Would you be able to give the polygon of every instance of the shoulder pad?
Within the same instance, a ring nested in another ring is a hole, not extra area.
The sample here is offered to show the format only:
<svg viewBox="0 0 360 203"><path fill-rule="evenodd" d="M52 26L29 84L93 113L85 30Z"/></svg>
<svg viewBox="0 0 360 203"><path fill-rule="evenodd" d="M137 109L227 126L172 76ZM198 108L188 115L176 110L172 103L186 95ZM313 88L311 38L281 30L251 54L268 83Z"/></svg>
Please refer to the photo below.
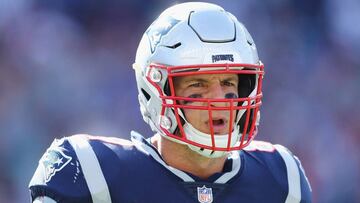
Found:
<svg viewBox="0 0 360 203"><path fill-rule="evenodd" d="M132 142L128 140L115 137L111 137L97 136L93 136L87 135L88 140L97 140L101 142L113 144L119 145L123 147L124 148L130 148L134 146L133 142Z"/></svg>
<svg viewBox="0 0 360 203"><path fill-rule="evenodd" d="M274 152L275 150L275 149L274 145L268 142L263 141L259 141L255 140L251 142L248 146L244 148L244 150L249 151L259 151L270 152Z"/></svg>
<svg viewBox="0 0 360 203"><path fill-rule="evenodd" d="M56 201L51 198L44 196L40 196L42 197L38 197L31 203L56 203Z"/></svg>
<svg viewBox="0 0 360 203"><path fill-rule="evenodd" d="M88 135L74 135L74 136L63 138L59 140L55 139L40 160L38 167L29 185L33 201L37 196L47 196L52 198L56 201L75 202L91 202L95 200L97 196L97 193L101 193L105 200L110 197L107 186L96 156L91 146L88 141Z"/></svg>
<svg viewBox="0 0 360 203"><path fill-rule="evenodd" d="M268 142L260 141L253 141L243 150L253 156L259 162L264 166L266 166L273 177L284 189L284 191L288 191L287 199L286 202L299 202L304 200L304 202L311 202L311 188L307 178L304 171L298 158L291 153L287 148L281 145L277 144L272 144Z"/></svg>
<svg viewBox="0 0 360 203"><path fill-rule="evenodd" d="M310 184L303 168L299 159L295 156L294 156L292 152L285 147L277 144L278 145L273 145L281 156L285 164L287 172L288 190L288 195L286 201L286 202L290 201L299 201L303 200L305 202L311 202L311 192L312 190Z"/></svg>

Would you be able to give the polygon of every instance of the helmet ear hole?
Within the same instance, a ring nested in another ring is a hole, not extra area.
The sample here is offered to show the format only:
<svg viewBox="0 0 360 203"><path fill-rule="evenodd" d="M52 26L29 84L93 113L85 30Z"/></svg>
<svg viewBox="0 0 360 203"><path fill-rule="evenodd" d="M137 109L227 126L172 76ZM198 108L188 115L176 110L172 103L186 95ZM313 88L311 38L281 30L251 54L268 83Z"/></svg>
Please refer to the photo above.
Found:
<svg viewBox="0 0 360 203"><path fill-rule="evenodd" d="M151 95L148 93L142 88L141 87L141 91L143 95L144 95L148 102L151 98Z"/></svg>

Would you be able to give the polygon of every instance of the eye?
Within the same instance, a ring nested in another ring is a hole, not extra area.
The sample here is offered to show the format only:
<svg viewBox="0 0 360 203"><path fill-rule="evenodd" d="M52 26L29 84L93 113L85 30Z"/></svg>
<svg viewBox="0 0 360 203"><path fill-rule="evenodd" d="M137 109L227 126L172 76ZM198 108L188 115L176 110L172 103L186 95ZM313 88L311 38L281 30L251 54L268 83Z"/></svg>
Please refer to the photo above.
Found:
<svg viewBox="0 0 360 203"><path fill-rule="evenodd" d="M200 94L192 94L187 97L189 98L202 98L202 95Z"/></svg>
<svg viewBox="0 0 360 203"><path fill-rule="evenodd" d="M225 98L228 99L234 99L238 98L238 95L234 93L227 93L226 95L225 93Z"/></svg>
<svg viewBox="0 0 360 203"><path fill-rule="evenodd" d="M235 82L229 81L224 81L223 80L222 85L227 86L236 86Z"/></svg>
<svg viewBox="0 0 360 203"><path fill-rule="evenodd" d="M190 87L201 87L204 85L200 82L194 82L192 83L191 83L187 86Z"/></svg>
<svg viewBox="0 0 360 203"><path fill-rule="evenodd" d="M200 94L192 94L186 97L190 98L202 98L202 95ZM187 100L183 101L183 105L184 103L185 105L194 102L192 101L185 101Z"/></svg>

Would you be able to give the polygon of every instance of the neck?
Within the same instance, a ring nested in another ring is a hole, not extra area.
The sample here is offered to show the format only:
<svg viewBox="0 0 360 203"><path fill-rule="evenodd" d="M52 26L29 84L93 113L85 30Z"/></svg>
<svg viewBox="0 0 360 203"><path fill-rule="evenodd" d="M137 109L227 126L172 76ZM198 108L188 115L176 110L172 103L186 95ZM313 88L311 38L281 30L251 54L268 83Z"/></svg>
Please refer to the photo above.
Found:
<svg viewBox="0 0 360 203"><path fill-rule="evenodd" d="M217 158L208 158L201 155L197 153L192 150L186 145L180 144L169 140L159 135L155 135L151 140L152 144L157 148L159 152L162 156L164 160L168 165L178 169L192 174L200 178L205 179L214 174L220 172L222 172L224 164L227 158L226 156Z"/></svg>

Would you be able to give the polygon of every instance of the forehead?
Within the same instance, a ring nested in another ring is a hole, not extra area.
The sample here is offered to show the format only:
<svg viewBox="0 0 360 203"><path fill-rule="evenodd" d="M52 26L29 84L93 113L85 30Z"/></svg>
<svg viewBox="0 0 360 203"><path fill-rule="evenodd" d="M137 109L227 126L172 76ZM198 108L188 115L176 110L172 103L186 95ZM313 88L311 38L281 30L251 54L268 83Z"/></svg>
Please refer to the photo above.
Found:
<svg viewBox="0 0 360 203"><path fill-rule="evenodd" d="M193 81L202 81L207 82L216 81L221 80L219 81L228 80L238 80L238 76L237 74L227 73L225 74L198 74L183 76L174 77L174 81L177 82L181 82L181 83Z"/></svg>

